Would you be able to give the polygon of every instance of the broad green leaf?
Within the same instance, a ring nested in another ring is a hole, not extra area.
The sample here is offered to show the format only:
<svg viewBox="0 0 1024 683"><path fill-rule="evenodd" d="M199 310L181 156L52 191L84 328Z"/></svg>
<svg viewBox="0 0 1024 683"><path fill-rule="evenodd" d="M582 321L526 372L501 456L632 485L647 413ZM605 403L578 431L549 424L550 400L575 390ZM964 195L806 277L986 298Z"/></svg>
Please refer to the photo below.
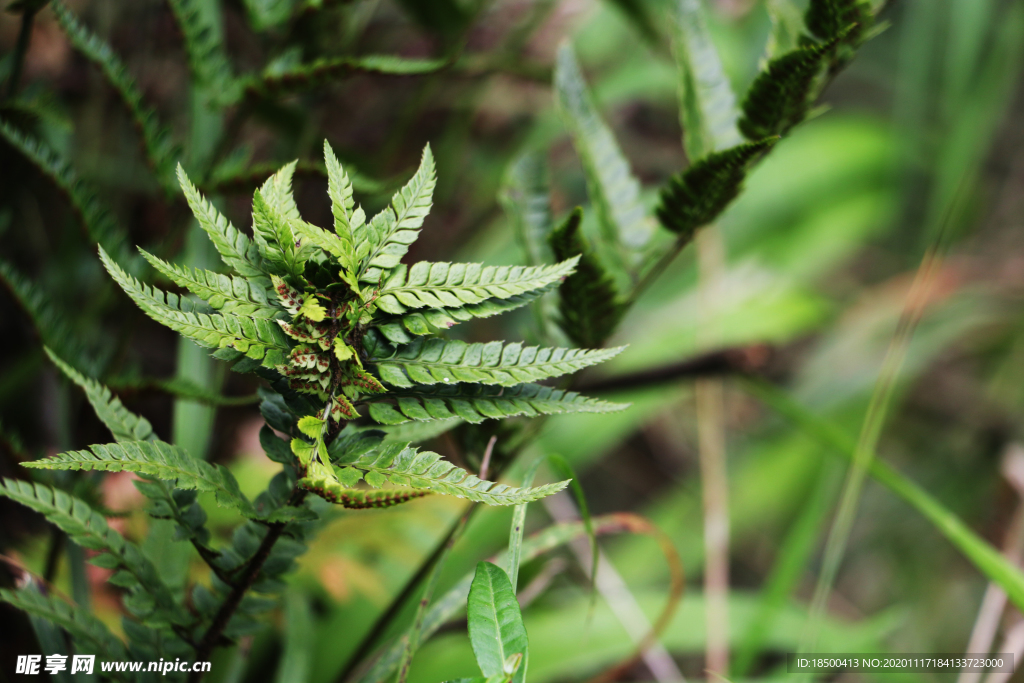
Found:
<svg viewBox="0 0 1024 683"><path fill-rule="evenodd" d="M503 569L488 562L480 562L477 566L475 575L468 595L468 627L469 635L478 664L484 675L489 677L504 674L506 659L515 654L520 654L524 657L513 679L514 683L522 683L525 679L528 662L528 639L517 599L508 577Z"/></svg>

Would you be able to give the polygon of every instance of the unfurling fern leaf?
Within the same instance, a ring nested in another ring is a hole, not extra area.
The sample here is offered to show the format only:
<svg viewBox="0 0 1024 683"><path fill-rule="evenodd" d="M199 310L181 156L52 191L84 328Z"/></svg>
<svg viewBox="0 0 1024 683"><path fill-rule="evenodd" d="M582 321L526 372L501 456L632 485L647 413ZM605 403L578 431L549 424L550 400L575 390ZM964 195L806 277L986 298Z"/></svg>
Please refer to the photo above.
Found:
<svg viewBox="0 0 1024 683"><path fill-rule="evenodd" d="M753 81L742 105L743 116L738 123L740 131L750 140L758 140L777 135L783 135L804 119L810 106L814 83L821 73L828 54L848 32L849 28L822 44L815 44L799 48L770 61L764 71Z"/></svg>
<svg viewBox="0 0 1024 683"><path fill-rule="evenodd" d="M156 111L144 104L142 94L122 63L107 43L87 29L61 1L53 0L50 4L58 21L75 48L102 69L108 80L121 97L141 135L146 157L164 190L169 194L173 191L174 158L180 154L171 140L170 132L158 121Z"/></svg>
<svg viewBox="0 0 1024 683"><path fill-rule="evenodd" d="M658 218L667 229L677 234L682 241L691 239L696 230L714 220L738 194L750 163L755 158L775 144L778 138L770 138L745 144L707 156L682 173L672 178L660 193L660 201L656 211Z"/></svg>
<svg viewBox="0 0 1024 683"><path fill-rule="evenodd" d="M574 343L589 347L599 347L613 333L620 320L624 310L614 279L606 270L595 253L590 248L580 228L583 215L581 208L577 207L549 236L549 242L556 258L561 259L574 258L579 259L576 271L562 282L559 289L559 326Z"/></svg>

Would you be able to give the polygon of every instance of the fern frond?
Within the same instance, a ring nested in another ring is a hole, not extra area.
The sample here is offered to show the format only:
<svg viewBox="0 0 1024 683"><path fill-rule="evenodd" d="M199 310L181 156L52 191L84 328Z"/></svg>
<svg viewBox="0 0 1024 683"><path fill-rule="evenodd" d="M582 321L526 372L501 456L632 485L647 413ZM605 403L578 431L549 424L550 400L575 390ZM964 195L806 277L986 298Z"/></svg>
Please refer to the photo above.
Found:
<svg viewBox="0 0 1024 683"><path fill-rule="evenodd" d="M436 181L433 156L429 144L424 149L419 169L406 185L393 196L391 206L378 213L373 219L354 234L356 246L356 259L359 264L358 280L374 283L378 282L385 271L398 265L402 257L407 253L409 245L417 239L425 217L429 212Z"/></svg>
<svg viewBox="0 0 1024 683"><path fill-rule="evenodd" d="M774 145L778 138L768 138L756 142L746 143L730 149L708 155L683 172L672 177L660 193L660 200L656 213L663 226L675 233L683 240L690 240L697 229L713 221L739 193L751 161Z"/></svg>
<svg viewBox="0 0 1024 683"><path fill-rule="evenodd" d="M119 256L135 272L141 260L129 252L125 233L116 225L109 212L95 195L77 175L69 163L40 141L25 135L5 121L0 120L0 136L23 155L44 175L49 178L67 199L90 241Z"/></svg>
<svg viewBox="0 0 1024 683"><path fill-rule="evenodd" d="M190 69L197 83L216 95L215 99L220 102L227 103L237 98L238 89L232 82L232 69L226 55L220 30L206 19L211 15L203 10L198 0L168 0L173 13L182 32Z"/></svg>
<svg viewBox="0 0 1024 683"><path fill-rule="evenodd" d="M410 343L415 336L433 334L448 329L459 323L476 318L487 318L513 310L536 300L555 287L554 282L544 287L508 298L490 298L475 304L468 304L458 308L438 308L410 312L393 318L386 318L379 321L377 327L389 341L396 343Z"/></svg>
<svg viewBox="0 0 1024 683"><path fill-rule="evenodd" d="M506 172L499 198L525 253L529 264L535 265L547 262L547 235L552 223L549 195L550 188L545 159L540 153L529 152L521 155L514 160Z"/></svg>
<svg viewBox="0 0 1024 683"><path fill-rule="evenodd" d="M844 43L856 44L873 22L873 16L870 4L861 0L810 0L804 18L808 31L818 40L828 42L838 37Z"/></svg>
<svg viewBox="0 0 1024 683"><path fill-rule="evenodd" d="M265 192L262 188L255 193L253 203L253 228L255 240L265 261L275 266L282 272L297 276L301 275L304 269L303 249L296 244L291 221L278 208L288 209L287 205L283 205L278 192ZM270 188L265 184L264 189L276 188L273 176L268 182Z"/></svg>
<svg viewBox="0 0 1024 683"><path fill-rule="evenodd" d="M468 344L464 341L435 339L417 340L410 344L398 347L382 344L376 345L377 355L371 355L367 362L375 363L381 379L392 386L407 388L419 384L427 385L452 382L463 382L510 387L520 384L568 374L605 361L619 354L625 347L591 350L582 349L526 347L519 343L492 342Z"/></svg>
<svg viewBox="0 0 1024 683"><path fill-rule="evenodd" d="M76 360L75 362L94 371L98 368L98 364L91 353L84 346L79 335L72 331L64 316L57 311L40 288L15 270L11 264L0 258L0 281L8 290L31 321L42 343L59 349L61 353Z"/></svg>
<svg viewBox="0 0 1024 683"><path fill-rule="evenodd" d="M577 259L571 258L553 265L539 266L484 266L476 264L418 262L410 268L399 264L381 288L377 306L386 313L405 314L409 309L428 308L444 308L450 312L470 304L479 304L490 299L505 299L535 291L557 282L571 274L576 267Z"/></svg>
<svg viewBox="0 0 1024 683"><path fill-rule="evenodd" d="M391 390L388 395L395 398L396 405L385 403L371 403L369 407L370 418L381 424L394 425L412 420L429 421L459 417L470 423L479 423L485 419L585 412L594 413L616 412L627 408L629 404L617 404L535 384L525 384L512 387L499 387L482 385L450 384Z"/></svg>
<svg viewBox="0 0 1024 683"><path fill-rule="evenodd" d="M362 477L371 487L378 488L388 483L466 499L491 505L515 505L534 501L562 490L570 482L566 481L539 487L517 488L483 480L445 460L438 454L427 451L422 452L403 443L385 444L379 449L352 459L335 461L335 465L342 468L337 475L347 484L352 485Z"/></svg>
<svg viewBox="0 0 1024 683"><path fill-rule="evenodd" d="M95 380L85 376L56 355L50 348L43 347L50 359L62 372L85 392L86 397L97 416L111 432L116 441L136 441L151 440L156 438L151 425L148 420L133 413L125 408L120 399L113 395L109 389Z"/></svg>
<svg viewBox="0 0 1024 683"><path fill-rule="evenodd" d="M599 347L613 334L625 310L614 279L607 271L596 254L592 251L581 230L582 210L577 207L564 222L553 231L549 238L551 247L557 259L577 258L578 262L576 271L565 279L559 287L559 326L574 343L590 347Z"/></svg>
<svg viewBox="0 0 1024 683"><path fill-rule="evenodd" d="M267 273L263 265L258 247L244 234L240 232L209 202L203 197L191 182L180 163L177 167L177 177L187 201L200 226L208 235L226 265L242 276L248 278L267 278Z"/></svg>
<svg viewBox="0 0 1024 683"><path fill-rule="evenodd" d="M433 73L448 65L448 60L430 59L412 59L389 55L369 55L361 57L325 57L307 64L301 64L282 69L269 70L260 75L247 80L244 87L247 94L268 97L275 97L291 93L301 92L349 75L360 73L401 76L419 75Z"/></svg>
<svg viewBox="0 0 1024 683"><path fill-rule="evenodd" d="M163 189L170 195L173 190L174 160L179 154L172 141L170 133L159 121L155 110L144 103L142 94L122 62L107 43L93 33L59 0L52 0L50 5L59 23L76 49L101 69L126 106L141 136L146 157Z"/></svg>
<svg viewBox="0 0 1024 683"><path fill-rule="evenodd" d="M110 528L105 519L85 502L62 491L38 484L5 478L0 484L0 494L41 514L65 533L79 546L102 553L90 561L101 567L124 570L134 578L132 584L149 595L152 608L158 609L161 615L174 623L189 624L192 618L174 599L153 565L134 544L126 540L116 531ZM32 462L23 464L31 466Z"/></svg>
<svg viewBox="0 0 1024 683"><path fill-rule="evenodd" d="M592 100L571 45L565 43L558 50L554 80L557 105L572 136L575 148L584 168L588 194L596 209L602 229L602 235L609 245L622 245L632 250L638 250L646 244L652 235L651 225L646 220L646 212L640 200L640 186L610 129L601 118Z"/></svg>
<svg viewBox="0 0 1024 683"><path fill-rule="evenodd" d="M254 319L227 314L212 315L200 311L188 300L143 284L123 271L101 248L100 257L109 274L146 314L156 321L191 339L201 346L218 349L230 347L269 367L283 364L290 345L287 338L275 322L264 319Z"/></svg>
<svg viewBox="0 0 1024 683"><path fill-rule="evenodd" d="M273 318L282 311L269 299L264 288L246 279L199 269L191 269L166 262L140 248L140 252L155 269L180 287L185 288L208 303L211 308L226 313L255 318Z"/></svg>
<svg viewBox="0 0 1024 683"><path fill-rule="evenodd" d="M392 507L428 495L429 491L405 488L401 489L363 490L344 487L338 482L323 478L306 478L299 480L298 485L317 494L324 499L348 509L367 509Z"/></svg>
<svg viewBox="0 0 1024 683"><path fill-rule="evenodd" d="M109 631L106 625L87 610L68 603L54 595L45 595L37 590L26 589L16 590L0 589L0 599L17 608L33 616L42 618L56 625L71 635L79 652L84 651L94 653L104 660L117 661L127 659L127 652L123 643ZM114 673L117 680L127 680L127 678Z"/></svg>
<svg viewBox="0 0 1024 683"><path fill-rule="evenodd" d="M739 113L735 96L707 27L703 8L699 0L679 0L676 7L674 45L680 81L680 116L686 153L692 163L714 151L732 147L742 142L737 126Z"/></svg>
<svg viewBox="0 0 1024 683"><path fill-rule="evenodd" d="M156 440L150 441L132 441L90 446L90 450L72 451L39 460L23 463L27 467L42 469L67 470L128 471L171 482L178 488L214 492L219 504L236 509L248 518L257 517L253 504L243 495L233 475L226 468L193 457L179 447Z"/></svg>
<svg viewBox="0 0 1024 683"><path fill-rule="evenodd" d="M334 252L346 273L354 275L357 268L354 233L364 227L365 215L361 207L355 207L353 196L353 186L330 145L325 138L324 145L325 166L328 177L328 193L331 199L336 243Z"/></svg>
<svg viewBox="0 0 1024 683"><path fill-rule="evenodd" d="M742 104L743 115L738 124L740 130L749 140L758 140L773 136L783 135L804 119L810 106L812 89L817 78L822 72L827 55L846 34L845 31L824 44L815 44L799 48L772 60L752 83Z"/></svg>

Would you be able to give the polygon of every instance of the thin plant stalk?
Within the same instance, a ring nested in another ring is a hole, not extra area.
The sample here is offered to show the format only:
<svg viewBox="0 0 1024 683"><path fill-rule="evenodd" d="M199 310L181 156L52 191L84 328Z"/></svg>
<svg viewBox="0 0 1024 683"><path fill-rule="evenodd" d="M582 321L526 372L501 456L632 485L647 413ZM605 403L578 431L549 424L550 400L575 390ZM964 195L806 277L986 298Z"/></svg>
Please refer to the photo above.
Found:
<svg viewBox="0 0 1024 683"><path fill-rule="evenodd" d="M729 591L729 525L723 385L720 379L701 379L695 385L696 415L703 504L704 570L705 614L707 634L705 656L706 670L725 676L729 673L729 634L728 613ZM713 337L714 295L715 285L724 267L723 247L720 236L711 228L698 235L697 246L700 275L700 327L706 337ZM705 337L705 343L714 341Z"/></svg>

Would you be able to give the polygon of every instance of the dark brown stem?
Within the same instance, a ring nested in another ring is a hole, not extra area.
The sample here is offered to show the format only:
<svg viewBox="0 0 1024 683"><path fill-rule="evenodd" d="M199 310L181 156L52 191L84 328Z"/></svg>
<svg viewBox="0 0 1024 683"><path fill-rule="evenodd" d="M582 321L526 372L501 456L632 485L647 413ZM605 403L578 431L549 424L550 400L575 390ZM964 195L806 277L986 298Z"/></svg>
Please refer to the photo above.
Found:
<svg viewBox="0 0 1024 683"><path fill-rule="evenodd" d="M249 562L239 575L238 579L196 647L195 662L208 661L213 649L219 642L226 627L245 596L257 579L275 544L281 536L288 523L276 522L269 525L267 534ZM307 493L303 490L295 489L287 505L294 506L300 504ZM198 683L202 678L203 672L192 671L188 679L188 683Z"/></svg>
<svg viewBox="0 0 1024 683"><path fill-rule="evenodd" d="M51 532L50 544L48 548L45 567L43 577L47 584L52 583L55 577L66 536L60 529L54 527Z"/></svg>
<svg viewBox="0 0 1024 683"><path fill-rule="evenodd" d="M589 392L612 392L646 388L681 381L727 375L746 375L755 373L763 369L772 355L771 348L765 345L751 345L753 346L728 348L714 351L673 364L622 376L580 382L573 385L573 390Z"/></svg>

